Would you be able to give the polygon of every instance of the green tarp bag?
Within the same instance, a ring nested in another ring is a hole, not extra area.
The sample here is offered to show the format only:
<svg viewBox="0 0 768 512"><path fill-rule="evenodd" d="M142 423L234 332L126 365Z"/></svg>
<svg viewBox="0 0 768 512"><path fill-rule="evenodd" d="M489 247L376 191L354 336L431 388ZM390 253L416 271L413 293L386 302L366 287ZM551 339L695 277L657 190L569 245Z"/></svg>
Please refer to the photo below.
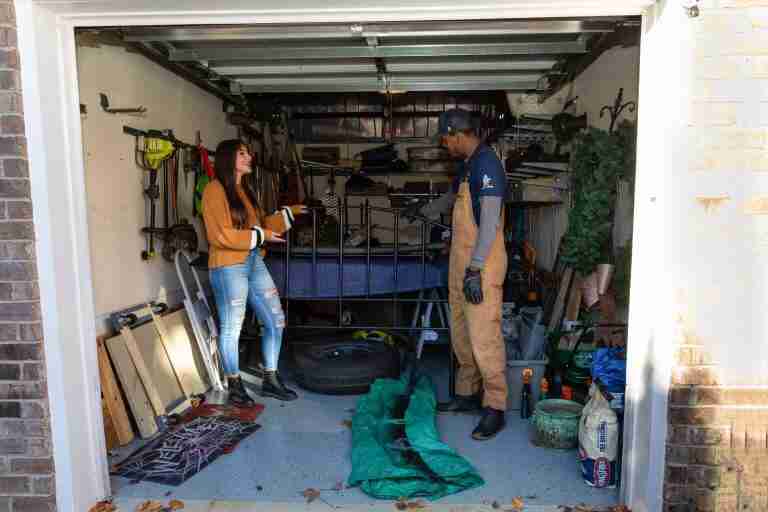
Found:
<svg viewBox="0 0 768 512"><path fill-rule="evenodd" d="M381 499L391 499L423 497L433 500L483 485L484 481L473 466L439 439L435 421L435 411L436 401L431 381L426 375L418 378L405 413L405 420L394 418L401 398L408 390L409 378L407 373L399 380L379 379L374 382L368 394L359 399L352 426L352 471L348 481L348 486L360 486L361 490L370 496ZM406 439L413 451L406 450L396 444L404 422Z"/></svg>

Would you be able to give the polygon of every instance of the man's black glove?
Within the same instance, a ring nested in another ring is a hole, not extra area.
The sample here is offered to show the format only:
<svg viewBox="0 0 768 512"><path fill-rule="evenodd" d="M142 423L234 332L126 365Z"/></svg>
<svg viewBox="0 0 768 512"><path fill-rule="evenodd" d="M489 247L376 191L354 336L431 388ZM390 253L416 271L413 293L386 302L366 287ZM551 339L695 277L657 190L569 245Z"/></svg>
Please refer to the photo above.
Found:
<svg viewBox="0 0 768 512"><path fill-rule="evenodd" d="M416 217L422 216L421 211L422 205L417 201L403 209L399 211L399 216L412 222Z"/></svg>
<svg viewBox="0 0 768 512"><path fill-rule="evenodd" d="M476 305L482 303L483 299L481 271L467 267L464 280L463 289L466 300L470 303Z"/></svg>

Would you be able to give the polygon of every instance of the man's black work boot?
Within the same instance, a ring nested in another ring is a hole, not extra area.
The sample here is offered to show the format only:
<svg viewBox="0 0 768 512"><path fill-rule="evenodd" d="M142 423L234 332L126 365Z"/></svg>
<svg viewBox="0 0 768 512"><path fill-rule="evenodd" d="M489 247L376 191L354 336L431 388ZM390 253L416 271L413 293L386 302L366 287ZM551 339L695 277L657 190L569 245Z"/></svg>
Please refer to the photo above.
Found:
<svg viewBox="0 0 768 512"><path fill-rule="evenodd" d="M451 401L438 403L436 408L438 412L445 413L451 412L456 413L470 413L478 411L481 409L481 393L476 393L478 394L468 396L456 395Z"/></svg>
<svg viewBox="0 0 768 512"><path fill-rule="evenodd" d="M489 407L485 407L481 419L478 425L472 432L472 438L476 440L487 440L492 438L502 430L505 426L505 412Z"/></svg>
<svg viewBox="0 0 768 512"><path fill-rule="evenodd" d="M284 385L280 376L276 371L265 371L262 382L261 395L284 401L292 401L298 398L298 395Z"/></svg>
<svg viewBox="0 0 768 512"><path fill-rule="evenodd" d="M241 377L228 377L228 387L229 391L228 398L229 403L237 407L252 407L255 405L255 401L249 396L243 384Z"/></svg>

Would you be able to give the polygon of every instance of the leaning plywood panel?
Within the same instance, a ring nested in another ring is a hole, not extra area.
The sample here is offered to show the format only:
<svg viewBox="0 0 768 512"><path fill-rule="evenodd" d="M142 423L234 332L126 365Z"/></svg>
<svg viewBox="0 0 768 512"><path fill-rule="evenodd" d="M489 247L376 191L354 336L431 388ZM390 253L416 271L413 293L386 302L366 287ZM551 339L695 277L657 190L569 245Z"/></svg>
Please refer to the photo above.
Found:
<svg viewBox="0 0 768 512"><path fill-rule="evenodd" d="M561 327L562 319L565 307L569 289L571 285L573 274L573 269L567 267L563 273L558 292L550 319L549 324L549 330L552 331L557 330Z"/></svg>
<svg viewBox="0 0 768 512"><path fill-rule="evenodd" d="M159 317L155 316L154 320L162 338L169 357L183 389L187 396L191 396L204 393L210 388L207 378L207 373L198 348L186 311L182 309L165 316Z"/></svg>
<svg viewBox="0 0 768 512"><path fill-rule="evenodd" d="M142 438L149 438L158 432L154 411L122 336L117 336L106 340L106 347L113 362L131 412L137 425L139 433Z"/></svg>
<svg viewBox="0 0 768 512"><path fill-rule="evenodd" d="M115 433L116 438L119 445L124 445L129 443L134 439L134 435L123 399L105 347L105 340L102 336L97 339L97 348L101 389L104 404L109 414Z"/></svg>
<svg viewBox="0 0 768 512"><path fill-rule="evenodd" d="M149 322L130 331L139 354L131 354L136 363L137 356L142 361L147 372L148 384L153 387L161 404L161 411L157 415L164 415L175 407L186 398L177 378L159 334L153 322ZM144 377L140 371L143 381Z"/></svg>
<svg viewBox="0 0 768 512"><path fill-rule="evenodd" d="M108 451L112 450L120 445L114 425L111 414L108 408L106 400L102 397L102 412L104 429L105 433L106 447Z"/></svg>

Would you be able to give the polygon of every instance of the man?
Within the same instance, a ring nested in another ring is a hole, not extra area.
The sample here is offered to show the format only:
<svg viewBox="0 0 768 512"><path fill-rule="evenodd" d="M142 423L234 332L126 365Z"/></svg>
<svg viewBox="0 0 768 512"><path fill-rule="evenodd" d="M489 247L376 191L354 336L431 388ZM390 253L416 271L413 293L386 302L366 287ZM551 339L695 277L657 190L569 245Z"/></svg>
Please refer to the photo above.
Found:
<svg viewBox="0 0 768 512"><path fill-rule="evenodd" d="M470 114L464 110L454 109L444 112L439 119L440 146L446 148L451 157L461 160L452 190L422 208L413 207L402 214L406 217L419 214L431 218L448 212L453 207L449 281L449 301L451 309L451 330L452 346L459 364L456 382L456 398L450 402L438 404L438 411L467 413L482 410L482 418L472 434L475 440L488 440L504 428L507 393L505 347L501 332L502 288L506 273L507 259L503 234L503 206L506 194L506 179L503 166L493 151L478 138L472 127Z"/></svg>

